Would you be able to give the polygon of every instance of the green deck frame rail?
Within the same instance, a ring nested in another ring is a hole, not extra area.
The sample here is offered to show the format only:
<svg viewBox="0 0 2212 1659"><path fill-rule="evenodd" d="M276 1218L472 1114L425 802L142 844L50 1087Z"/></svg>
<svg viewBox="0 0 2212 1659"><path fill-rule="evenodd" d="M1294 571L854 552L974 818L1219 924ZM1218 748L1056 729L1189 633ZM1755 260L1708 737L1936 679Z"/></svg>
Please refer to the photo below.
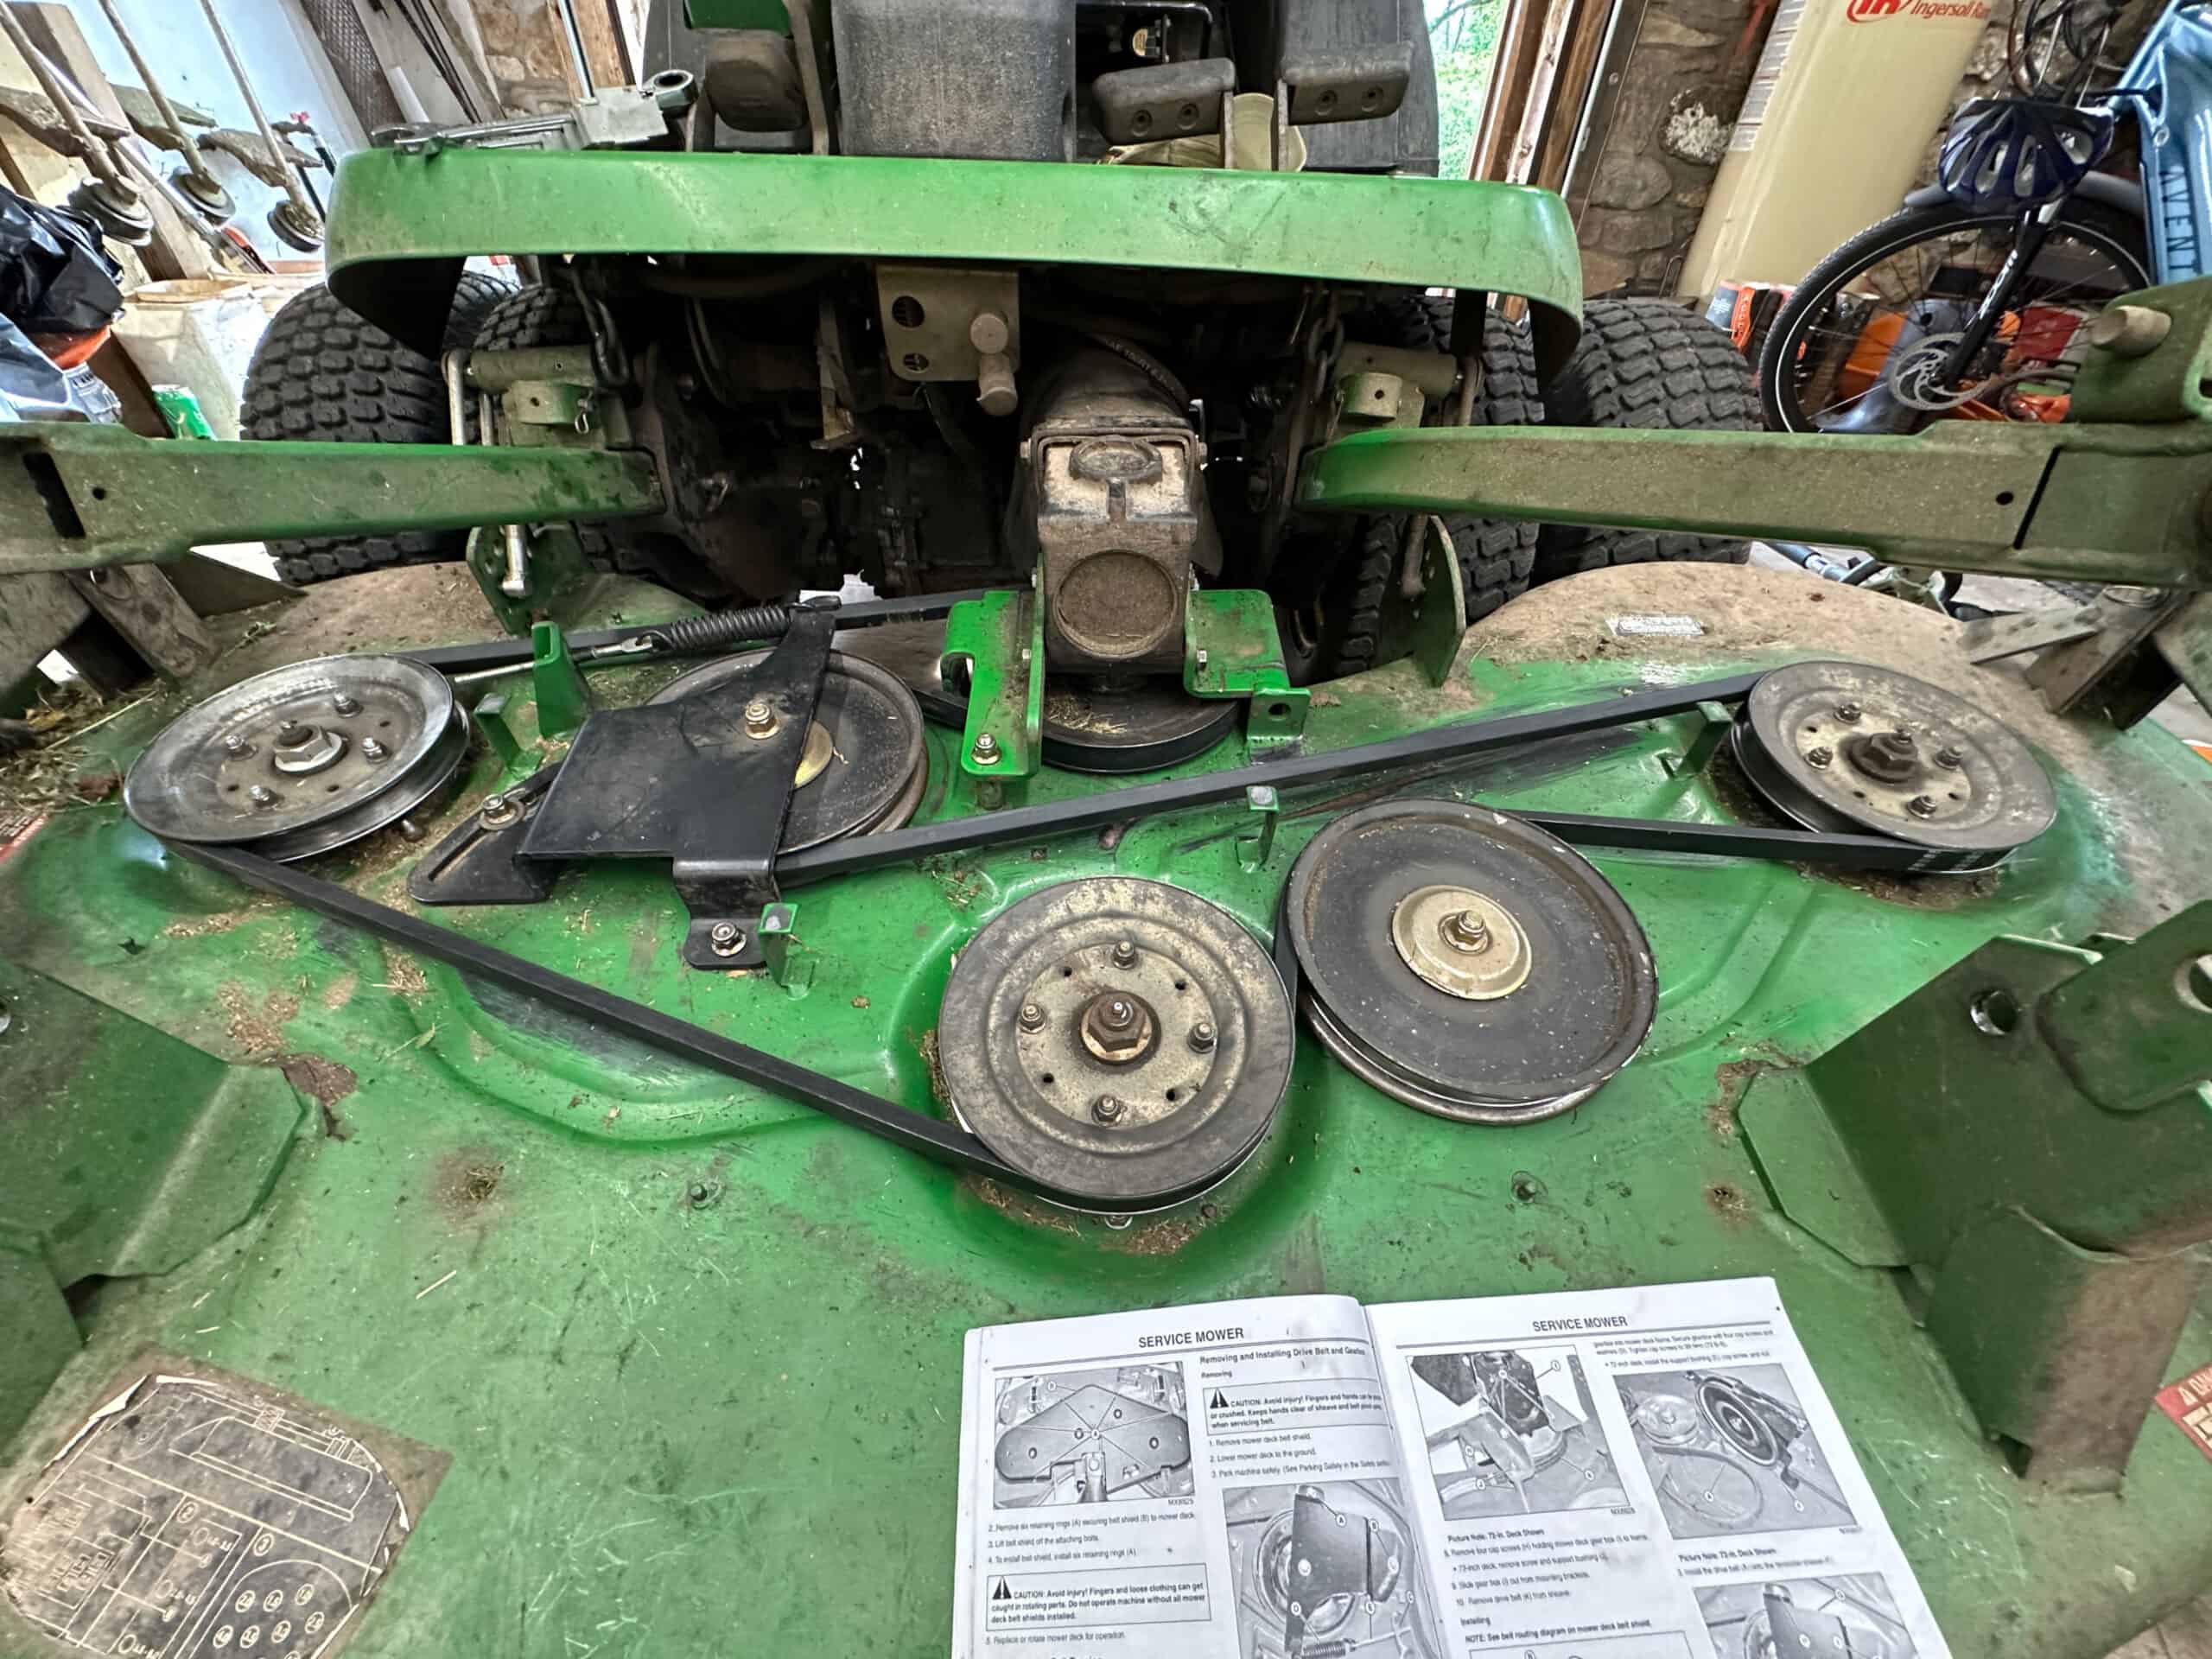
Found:
<svg viewBox="0 0 2212 1659"><path fill-rule="evenodd" d="M1540 363L1548 373L1563 365L1579 332L1582 280L1571 217L1553 193L1486 181L1193 168L845 156L722 155L679 152L452 149L425 156L374 148L346 157L336 179L325 256L333 289L358 312L434 356L462 261L474 254L731 254L951 261L969 264L1135 266L1517 295L1529 301Z"/></svg>

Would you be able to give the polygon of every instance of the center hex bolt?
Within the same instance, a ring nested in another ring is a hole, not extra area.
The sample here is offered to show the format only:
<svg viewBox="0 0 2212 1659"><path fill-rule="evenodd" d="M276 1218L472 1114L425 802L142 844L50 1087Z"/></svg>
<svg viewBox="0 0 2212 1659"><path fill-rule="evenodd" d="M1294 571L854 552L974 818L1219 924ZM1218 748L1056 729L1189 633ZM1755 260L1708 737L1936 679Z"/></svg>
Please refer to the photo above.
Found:
<svg viewBox="0 0 2212 1659"><path fill-rule="evenodd" d="M1095 1121L1103 1125L1109 1125L1118 1122L1125 1114L1126 1105L1119 1097L1109 1095L1102 1095L1094 1100L1091 1106L1091 1114Z"/></svg>

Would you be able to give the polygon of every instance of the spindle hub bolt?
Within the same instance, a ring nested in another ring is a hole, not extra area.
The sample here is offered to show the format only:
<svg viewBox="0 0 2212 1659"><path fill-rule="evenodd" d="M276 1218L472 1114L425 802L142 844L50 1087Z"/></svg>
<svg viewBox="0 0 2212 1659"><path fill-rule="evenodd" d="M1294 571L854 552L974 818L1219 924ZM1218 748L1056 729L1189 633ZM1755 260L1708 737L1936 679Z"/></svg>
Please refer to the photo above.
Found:
<svg viewBox="0 0 2212 1659"><path fill-rule="evenodd" d="M332 704L334 710L340 715L352 715L359 713L361 706L356 699L343 691L334 695Z"/></svg>
<svg viewBox="0 0 2212 1659"><path fill-rule="evenodd" d="M1022 1030L1033 1033L1043 1028L1046 1022L1046 1016L1042 1007L1034 1002L1025 1002L1019 1012L1018 1022Z"/></svg>
<svg viewBox="0 0 2212 1659"><path fill-rule="evenodd" d="M248 790L248 798L257 808L266 808L274 804L278 798L274 792L264 785L254 785Z"/></svg>
<svg viewBox="0 0 2212 1659"><path fill-rule="evenodd" d="M1807 752L1805 758L1808 764L1816 768L1824 768L1830 765L1834 758L1832 750L1823 746L1815 747Z"/></svg>
<svg viewBox="0 0 2212 1659"><path fill-rule="evenodd" d="M364 758L372 762L380 761L387 757L389 750L380 741L373 737L366 737L361 743L361 753Z"/></svg>
<svg viewBox="0 0 2212 1659"><path fill-rule="evenodd" d="M1936 802L1929 796L1921 795L1911 798L1907 804L1907 810L1916 817L1926 818L1932 817L1937 810Z"/></svg>
<svg viewBox="0 0 2212 1659"><path fill-rule="evenodd" d="M1091 1114L1095 1121L1103 1125L1109 1125L1118 1122L1126 1113L1126 1104L1120 1098L1110 1095L1102 1095L1095 1099L1091 1105Z"/></svg>
<svg viewBox="0 0 2212 1659"><path fill-rule="evenodd" d="M251 753L251 747L244 737L235 733L225 736L220 740L221 746L226 753L233 757L242 757Z"/></svg>
<svg viewBox="0 0 2212 1659"><path fill-rule="evenodd" d="M1217 1036L1215 1028L1210 1022L1199 1021L1193 1025L1189 1033L1189 1046L1195 1052L1203 1053L1211 1051L1216 1045Z"/></svg>
<svg viewBox="0 0 2212 1659"><path fill-rule="evenodd" d="M1859 703L1847 701L1839 704L1835 711L1836 717L1847 722L1857 722L1862 716L1863 711Z"/></svg>
<svg viewBox="0 0 2212 1659"><path fill-rule="evenodd" d="M1123 939L1116 943L1112 948L1110 956L1113 964L1117 968L1127 969L1134 967L1137 961L1138 953L1136 945L1132 940Z"/></svg>
<svg viewBox="0 0 2212 1659"><path fill-rule="evenodd" d="M1956 747L1947 747L1938 751L1936 757L1936 764L1947 769L1956 769L1962 765L1963 756Z"/></svg>

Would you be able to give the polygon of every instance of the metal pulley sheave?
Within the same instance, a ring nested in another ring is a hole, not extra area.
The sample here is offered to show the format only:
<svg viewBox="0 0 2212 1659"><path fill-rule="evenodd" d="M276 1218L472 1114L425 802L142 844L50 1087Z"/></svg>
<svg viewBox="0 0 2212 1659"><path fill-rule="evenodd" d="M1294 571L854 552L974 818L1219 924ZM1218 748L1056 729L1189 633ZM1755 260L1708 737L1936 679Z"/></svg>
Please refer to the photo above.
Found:
<svg viewBox="0 0 2212 1659"><path fill-rule="evenodd" d="M349 655L312 659L249 677L187 710L160 734L130 768L123 788L125 808L142 828L165 840L243 847L276 862L289 862L343 847L407 818L454 782L469 745L469 725L444 676L407 658Z"/></svg>

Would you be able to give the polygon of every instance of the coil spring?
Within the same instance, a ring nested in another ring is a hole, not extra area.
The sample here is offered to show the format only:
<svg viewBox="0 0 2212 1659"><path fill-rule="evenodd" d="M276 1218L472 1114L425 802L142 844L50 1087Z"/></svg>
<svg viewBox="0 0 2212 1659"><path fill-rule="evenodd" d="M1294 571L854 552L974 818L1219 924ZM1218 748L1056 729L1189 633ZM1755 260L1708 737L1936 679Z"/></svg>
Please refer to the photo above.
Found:
<svg viewBox="0 0 2212 1659"><path fill-rule="evenodd" d="M724 611L658 626L648 631L667 652L675 654L696 654L721 646L757 639L778 638L788 631L792 613L791 606L772 605Z"/></svg>

